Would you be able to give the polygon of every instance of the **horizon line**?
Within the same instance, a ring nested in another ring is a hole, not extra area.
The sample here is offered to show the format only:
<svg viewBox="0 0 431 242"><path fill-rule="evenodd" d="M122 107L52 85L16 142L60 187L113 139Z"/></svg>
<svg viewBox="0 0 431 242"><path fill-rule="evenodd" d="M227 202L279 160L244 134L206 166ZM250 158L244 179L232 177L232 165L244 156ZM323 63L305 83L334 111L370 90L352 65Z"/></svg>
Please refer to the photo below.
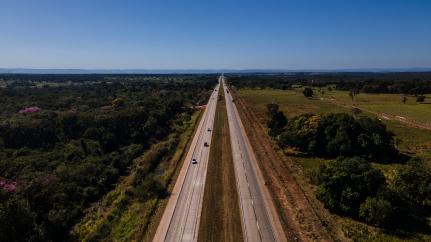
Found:
<svg viewBox="0 0 431 242"><path fill-rule="evenodd" d="M389 72L431 72L431 67L395 67L379 68L381 67L373 68L322 68L294 68L290 69L272 68L0 68L0 74L203 74L226 73L279 73L320 72L326 73L335 72L376 72L380 73Z"/></svg>

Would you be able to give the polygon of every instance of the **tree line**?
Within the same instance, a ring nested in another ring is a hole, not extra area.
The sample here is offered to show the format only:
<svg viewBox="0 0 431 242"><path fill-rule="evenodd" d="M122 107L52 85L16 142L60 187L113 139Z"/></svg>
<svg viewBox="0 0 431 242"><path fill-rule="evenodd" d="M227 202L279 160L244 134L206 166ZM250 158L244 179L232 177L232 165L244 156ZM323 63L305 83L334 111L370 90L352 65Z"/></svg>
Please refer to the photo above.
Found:
<svg viewBox="0 0 431 242"><path fill-rule="evenodd" d="M298 86L308 86L321 87L329 85L333 85L340 90L368 93L393 93L411 95L421 95L431 93L431 72L403 73L337 73L286 73L243 75L235 75L231 74L228 81L234 86L238 88L269 88L286 90Z"/></svg>

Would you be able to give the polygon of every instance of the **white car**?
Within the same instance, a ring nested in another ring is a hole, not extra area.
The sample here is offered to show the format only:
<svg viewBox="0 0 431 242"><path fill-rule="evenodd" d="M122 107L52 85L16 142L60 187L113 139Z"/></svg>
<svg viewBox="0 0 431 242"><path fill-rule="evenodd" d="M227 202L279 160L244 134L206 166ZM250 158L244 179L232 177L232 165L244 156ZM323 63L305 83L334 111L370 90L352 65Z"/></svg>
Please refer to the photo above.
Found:
<svg viewBox="0 0 431 242"><path fill-rule="evenodd" d="M193 164L197 164L198 163L196 159L194 157L191 162Z"/></svg>

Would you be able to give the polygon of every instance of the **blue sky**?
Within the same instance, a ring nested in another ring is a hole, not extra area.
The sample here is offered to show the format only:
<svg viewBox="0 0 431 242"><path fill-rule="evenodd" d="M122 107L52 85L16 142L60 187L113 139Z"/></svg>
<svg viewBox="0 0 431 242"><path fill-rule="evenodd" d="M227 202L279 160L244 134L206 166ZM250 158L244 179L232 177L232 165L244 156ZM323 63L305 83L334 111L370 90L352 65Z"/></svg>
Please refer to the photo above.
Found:
<svg viewBox="0 0 431 242"><path fill-rule="evenodd" d="M391 68L410 67L431 67L431 0L333 0L311 1L267 0L255 1L233 0L229 1L203 0L156 0L152 1L102 0L0 0L0 68L107 68L194 69L221 68L242 69L246 68L277 69Z"/></svg>

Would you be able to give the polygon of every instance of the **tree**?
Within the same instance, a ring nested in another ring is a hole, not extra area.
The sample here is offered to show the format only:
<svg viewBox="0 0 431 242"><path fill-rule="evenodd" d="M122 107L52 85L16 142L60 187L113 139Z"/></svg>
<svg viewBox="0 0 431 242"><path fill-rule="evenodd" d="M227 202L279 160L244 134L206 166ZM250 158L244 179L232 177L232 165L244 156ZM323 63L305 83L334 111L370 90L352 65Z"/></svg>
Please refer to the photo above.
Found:
<svg viewBox="0 0 431 242"><path fill-rule="evenodd" d="M421 160L417 159L413 159L405 166L401 168L397 169L393 184L394 189L397 193L402 195L404 199L409 205L416 213L421 213L421 211L431 210L431 169Z"/></svg>
<svg viewBox="0 0 431 242"><path fill-rule="evenodd" d="M270 103L272 104L267 104L267 110L268 116L274 116L279 110L279 105L274 103Z"/></svg>
<svg viewBox="0 0 431 242"><path fill-rule="evenodd" d="M267 123L267 127L269 128L269 135L273 137L274 137L281 133L283 129L286 125L287 123L287 119L282 111L278 111L280 107L276 104L268 104L267 107L267 114L269 115L270 119Z"/></svg>
<svg viewBox="0 0 431 242"><path fill-rule="evenodd" d="M303 91L303 95L308 98L311 98L313 95L313 91L310 87L306 87Z"/></svg>
<svg viewBox="0 0 431 242"><path fill-rule="evenodd" d="M278 137L278 142L281 147L292 146L297 148L301 151L316 155L320 155L333 157L344 156L360 156L366 159L380 160L384 161L395 156L397 152L394 146L393 135L380 120L363 117L356 118L351 115L344 113L335 113L337 114L322 115L302 114L291 119Z"/></svg>
<svg viewBox="0 0 431 242"><path fill-rule="evenodd" d="M36 232L34 226L34 216L31 212L26 201L17 197L18 196L3 194L5 193L0 189L0 241L29 241L31 237L35 237L34 234Z"/></svg>
<svg viewBox="0 0 431 242"><path fill-rule="evenodd" d="M416 102L424 102L426 98L426 96L422 95L418 95L416 98Z"/></svg>
<svg viewBox="0 0 431 242"><path fill-rule="evenodd" d="M119 97L117 98L115 98L112 102L112 104L111 104L113 108L119 108L124 106L125 104L125 102L123 98Z"/></svg>
<svg viewBox="0 0 431 242"><path fill-rule="evenodd" d="M283 112L277 112L276 114L272 116L270 121L269 121L267 125L269 129L269 134L274 137L281 133L282 129L286 126L287 122L287 118L284 116Z"/></svg>
<svg viewBox="0 0 431 242"><path fill-rule="evenodd" d="M389 225L392 220L392 216L394 215L394 209L390 201L380 197L369 197L360 205L359 216L363 219L368 223L373 224L380 226L385 226Z"/></svg>
<svg viewBox="0 0 431 242"><path fill-rule="evenodd" d="M338 159L320 168L318 178L319 185L316 194L319 200L321 200L326 208L333 212L344 214L354 217L358 217L360 205L369 197L375 197L378 191L385 183L385 179L381 171L374 168L368 162L361 158L357 157L352 158Z"/></svg>
<svg viewBox="0 0 431 242"><path fill-rule="evenodd" d="M349 93L349 95L352 101L354 101L355 96L359 93L358 92L357 90L350 90Z"/></svg>

